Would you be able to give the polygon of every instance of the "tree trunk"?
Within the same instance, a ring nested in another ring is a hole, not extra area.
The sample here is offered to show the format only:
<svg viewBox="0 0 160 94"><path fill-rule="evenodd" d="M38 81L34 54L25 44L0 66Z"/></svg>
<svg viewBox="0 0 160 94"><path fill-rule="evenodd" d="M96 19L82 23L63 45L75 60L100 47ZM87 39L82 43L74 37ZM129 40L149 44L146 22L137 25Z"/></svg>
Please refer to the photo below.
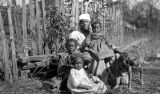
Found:
<svg viewBox="0 0 160 94"><path fill-rule="evenodd" d="M39 2L40 1L36 0L36 21L37 25L38 39L38 54L41 55L42 53L42 36L41 38L42 34L40 20L40 11Z"/></svg>
<svg viewBox="0 0 160 94"><path fill-rule="evenodd" d="M9 4L8 13L8 17L10 32L10 36L11 44L12 56L12 60L13 70L12 68L13 72L13 76L14 80L17 80L18 76L17 64L16 59L15 47L14 34L14 30L12 22L11 9L11 1L8 0L8 6Z"/></svg>

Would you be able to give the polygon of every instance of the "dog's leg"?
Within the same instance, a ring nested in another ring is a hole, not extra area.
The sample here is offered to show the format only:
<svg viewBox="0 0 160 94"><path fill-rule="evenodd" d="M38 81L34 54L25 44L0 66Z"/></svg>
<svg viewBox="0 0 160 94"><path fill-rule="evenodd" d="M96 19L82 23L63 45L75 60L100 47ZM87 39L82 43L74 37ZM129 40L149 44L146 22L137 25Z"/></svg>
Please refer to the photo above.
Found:
<svg viewBox="0 0 160 94"><path fill-rule="evenodd" d="M141 85L145 84L143 82L143 68L144 67L140 66L140 81Z"/></svg>
<svg viewBox="0 0 160 94"><path fill-rule="evenodd" d="M114 89L118 88L120 84L121 77L116 77L116 86L115 84Z"/></svg>
<svg viewBox="0 0 160 94"><path fill-rule="evenodd" d="M128 76L129 83L128 81L128 86L129 90L132 90L131 86L132 74L132 67L129 67L128 74L129 78Z"/></svg>

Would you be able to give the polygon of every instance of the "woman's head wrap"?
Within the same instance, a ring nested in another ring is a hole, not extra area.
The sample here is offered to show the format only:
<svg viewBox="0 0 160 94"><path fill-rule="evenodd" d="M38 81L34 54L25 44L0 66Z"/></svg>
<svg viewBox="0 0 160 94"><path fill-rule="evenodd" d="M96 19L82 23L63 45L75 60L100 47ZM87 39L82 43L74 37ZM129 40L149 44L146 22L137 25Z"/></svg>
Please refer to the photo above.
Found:
<svg viewBox="0 0 160 94"><path fill-rule="evenodd" d="M82 14L79 16L79 20L84 20L82 19L86 20L91 21L90 15L88 14Z"/></svg>

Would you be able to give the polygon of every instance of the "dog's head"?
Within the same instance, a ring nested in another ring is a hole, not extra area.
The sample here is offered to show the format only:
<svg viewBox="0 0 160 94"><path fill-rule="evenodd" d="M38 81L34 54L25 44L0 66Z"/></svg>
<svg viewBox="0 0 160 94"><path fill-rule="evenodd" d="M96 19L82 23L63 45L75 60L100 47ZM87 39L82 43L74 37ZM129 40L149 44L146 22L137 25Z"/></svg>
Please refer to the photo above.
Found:
<svg viewBox="0 0 160 94"><path fill-rule="evenodd" d="M118 60L118 64L119 70L126 70L131 66L138 66L137 61L136 63L137 59L136 58L132 59L133 58L130 58L128 54L124 54L120 56Z"/></svg>

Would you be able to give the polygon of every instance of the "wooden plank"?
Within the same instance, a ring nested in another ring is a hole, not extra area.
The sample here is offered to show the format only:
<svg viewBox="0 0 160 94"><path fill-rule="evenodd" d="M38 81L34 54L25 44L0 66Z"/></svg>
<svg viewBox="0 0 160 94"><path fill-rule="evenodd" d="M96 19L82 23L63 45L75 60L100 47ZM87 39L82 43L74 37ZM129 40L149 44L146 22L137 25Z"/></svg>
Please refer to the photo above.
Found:
<svg viewBox="0 0 160 94"><path fill-rule="evenodd" d="M73 28L75 27L75 13L76 15L75 10L75 4L76 6L75 2L77 1L73 0L72 0L72 4L71 13L71 22L70 27Z"/></svg>
<svg viewBox="0 0 160 94"><path fill-rule="evenodd" d="M12 56L12 60L13 70L12 68L13 72L13 76L14 80L17 80L18 76L18 72L17 67L16 58L15 47L14 34L14 30L12 21L11 8L11 1L8 0L8 6L9 4L8 11L8 17L9 25L10 29L9 27L10 31L10 36L11 44Z"/></svg>
<svg viewBox="0 0 160 94"><path fill-rule="evenodd" d="M4 65L5 69L5 80L7 81L11 81L11 84L13 82L11 78L10 80L10 74L11 76L10 72L11 70L9 66L8 59L8 55L7 46L6 37L4 29L2 15L0 11L0 24L1 36L2 40L3 52L3 62L5 66Z"/></svg>
<svg viewBox="0 0 160 94"><path fill-rule="evenodd" d="M42 0L42 6L43 18L43 29L45 34L47 31L47 25L45 21L46 17L46 9L45 11L46 7L45 4L45 0ZM49 49L47 45L45 45L44 49L43 47L44 53L45 54L49 54ZM44 36L45 36L45 35L44 34Z"/></svg>
<svg viewBox="0 0 160 94"><path fill-rule="evenodd" d="M58 59L58 55L50 54L46 54L48 55L37 55L24 57L20 58L22 59L22 63L26 63L32 61L45 61L49 59L51 57L55 57L56 55Z"/></svg>
<svg viewBox="0 0 160 94"><path fill-rule="evenodd" d="M78 30L78 26L79 16L79 0L76 0L76 4L75 2L76 6L76 10L75 19L75 25L76 23L75 27L76 25L76 30Z"/></svg>
<svg viewBox="0 0 160 94"><path fill-rule="evenodd" d="M22 14L22 27L23 35L23 39L24 45L23 43L24 49L24 56L28 56L27 43L27 32L26 19L26 4L25 6L26 0L22 0L22 11L23 9Z"/></svg>
<svg viewBox="0 0 160 94"><path fill-rule="evenodd" d="M36 0L36 22L37 26L38 40L38 54L41 55L42 53L42 36L41 38L42 34L40 20L40 11L39 0Z"/></svg>
<svg viewBox="0 0 160 94"><path fill-rule="evenodd" d="M34 16L35 18L35 13L34 9L35 9L33 4L33 0L29 0L29 6L30 16L29 20L30 18L30 24L31 36L35 35L36 34L35 27L35 21ZM35 49L32 51L33 55L37 54L37 44L34 42L36 41L35 39L33 43L33 39L35 38L31 38L32 40L32 49Z"/></svg>

